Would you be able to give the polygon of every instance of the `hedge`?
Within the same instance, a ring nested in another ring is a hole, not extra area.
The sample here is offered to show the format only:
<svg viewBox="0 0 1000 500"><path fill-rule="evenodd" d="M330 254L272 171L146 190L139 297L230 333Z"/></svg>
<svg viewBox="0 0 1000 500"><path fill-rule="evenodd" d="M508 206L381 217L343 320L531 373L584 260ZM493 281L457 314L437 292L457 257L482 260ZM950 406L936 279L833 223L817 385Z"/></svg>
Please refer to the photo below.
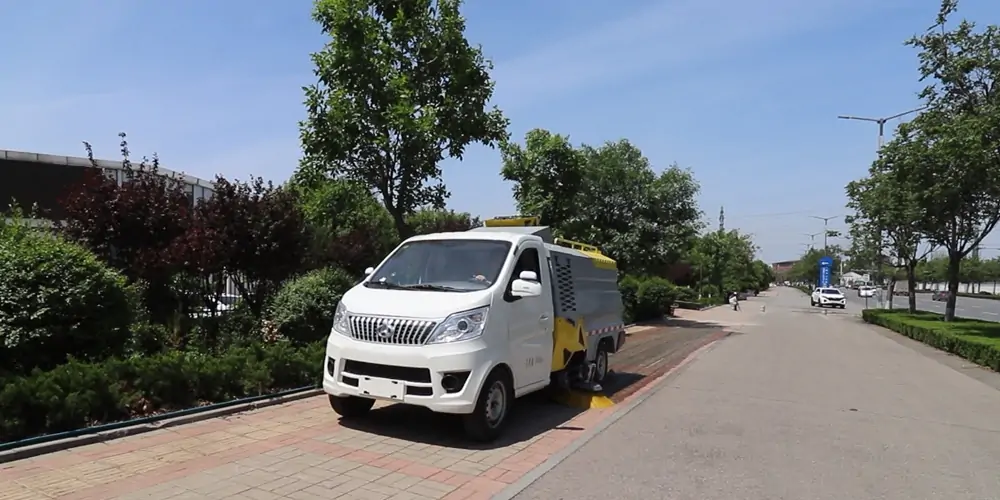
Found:
<svg viewBox="0 0 1000 500"><path fill-rule="evenodd" d="M113 358L100 362L84 362L73 359L49 371L34 370L30 375L6 377L0 381L0 443L33 436L71 430L174 410L277 392L320 383L326 344L319 342L300 347L284 342L232 348L218 354L183 351L173 351L147 357Z"/></svg>
<svg viewBox="0 0 1000 500"><path fill-rule="evenodd" d="M865 322L886 328L936 348L959 356L972 362L1000 372L1000 323L989 322L955 317L952 322L945 322L940 314L922 311L911 314L905 311L878 309L867 309L862 311L862 317Z"/></svg>

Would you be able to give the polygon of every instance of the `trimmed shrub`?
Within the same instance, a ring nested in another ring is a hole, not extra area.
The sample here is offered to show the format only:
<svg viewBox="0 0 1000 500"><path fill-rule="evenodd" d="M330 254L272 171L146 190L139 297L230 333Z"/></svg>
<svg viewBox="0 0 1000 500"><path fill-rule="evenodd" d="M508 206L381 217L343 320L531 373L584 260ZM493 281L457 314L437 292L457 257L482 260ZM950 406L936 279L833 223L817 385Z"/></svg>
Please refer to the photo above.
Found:
<svg viewBox="0 0 1000 500"><path fill-rule="evenodd" d="M72 360L49 371L36 370L29 375L5 378L0 391L0 443L38 435L66 431L173 410L261 395L317 384L321 381L325 344L321 342L299 347L281 341L277 344L236 347L215 355L188 351L171 351L147 357L113 358L95 364Z"/></svg>
<svg viewBox="0 0 1000 500"><path fill-rule="evenodd" d="M975 363L1000 372L1000 323L957 318L950 322L943 322L943 315L922 311L912 314L905 311L878 309L867 309L862 311L862 317L865 322L883 327L939 349L956 355Z"/></svg>
<svg viewBox="0 0 1000 500"><path fill-rule="evenodd" d="M272 301L269 307L267 317L272 326L280 336L296 342L311 342L323 340L328 336L333 322L333 317L336 307L342 296L356 281L343 271L335 268L325 268L308 273L285 284Z"/></svg>
<svg viewBox="0 0 1000 500"><path fill-rule="evenodd" d="M24 232L5 230L0 235L0 365L15 373L25 373L35 368L48 369L66 361L69 356L89 360L98 360L123 353L129 341L129 327L133 319L134 297L127 287L125 278L99 261L92 253L80 246L48 233L39 231Z"/></svg>
<svg viewBox="0 0 1000 500"><path fill-rule="evenodd" d="M694 302L698 300L698 293L693 289L689 287L676 287L677 300L681 301Z"/></svg>
<svg viewBox="0 0 1000 500"><path fill-rule="evenodd" d="M626 324L636 321L635 314L638 292L641 282L640 278L630 275L623 275L619 281L618 285L623 305L623 318Z"/></svg>
<svg viewBox="0 0 1000 500"><path fill-rule="evenodd" d="M676 300L677 296L676 286L664 278L656 277L649 277L641 281L638 291L634 314L636 321L659 319L671 313L673 304Z"/></svg>

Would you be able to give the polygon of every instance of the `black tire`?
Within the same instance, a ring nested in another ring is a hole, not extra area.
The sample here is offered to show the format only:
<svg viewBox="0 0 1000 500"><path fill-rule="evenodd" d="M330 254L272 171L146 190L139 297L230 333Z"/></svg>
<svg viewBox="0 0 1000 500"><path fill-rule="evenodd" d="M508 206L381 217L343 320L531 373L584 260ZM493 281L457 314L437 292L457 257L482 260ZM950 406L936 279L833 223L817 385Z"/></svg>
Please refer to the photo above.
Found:
<svg viewBox="0 0 1000 500"><path fill-rule="evenodd" d="M814 307L817 305L815 301L811 301L810 304L813 308Z"/></svg>
<svg viewBox="0 0 1000 500"><path fill-rule="evenodd" d="M463 416L463 426L467 436L474 441L483 442L491 442L498 438L506 425L514 395L511 379L503 369L495 368L486 379L480 391L473 413Z"/></svg>
<svg viewBox="0 0 1000 500"><path fill-rule="evenodd" d="M844 309L846 308L846 305L840 305L839 308Z"/></svg>
<svg viewBox="0 0 1000 500"><path fill-rule="evenodd" d="M345 418L355 418L363 416L371 410L375 402L373 399L351 396L344 397L328 395L329 401L332 408L336 413Z"/></svg>
<svg viewBox="0 0 1000 500"><path fill-rule="evenodd" d="M607 341L602 341L597 348L595 362L596 366L593 381L597 383L603 383L607 378L610 369L609 366L609 354L610 350Z"/></svg>

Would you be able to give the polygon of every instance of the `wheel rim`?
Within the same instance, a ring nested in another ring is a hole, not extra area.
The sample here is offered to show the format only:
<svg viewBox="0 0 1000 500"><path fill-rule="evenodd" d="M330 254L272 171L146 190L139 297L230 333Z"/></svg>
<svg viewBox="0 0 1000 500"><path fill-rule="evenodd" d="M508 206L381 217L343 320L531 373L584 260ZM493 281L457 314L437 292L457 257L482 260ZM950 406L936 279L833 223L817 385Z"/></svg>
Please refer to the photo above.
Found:
<svg viewBox="0 0 1000 500"><path fill-rule="evenodd" d="M506 390L504 384L500 381L496 381L490 388L487 398L485 411L487 424L493 429L500 424L504 417L506 410Z"/></svg>
<svg viewBox="0 0 1000 500"><path fill-rule="evenodd" d="M602 350L598 352L596 363L596 371L597 381L603 381L607 374L608 368L608 356L606 351Z"/></svg>

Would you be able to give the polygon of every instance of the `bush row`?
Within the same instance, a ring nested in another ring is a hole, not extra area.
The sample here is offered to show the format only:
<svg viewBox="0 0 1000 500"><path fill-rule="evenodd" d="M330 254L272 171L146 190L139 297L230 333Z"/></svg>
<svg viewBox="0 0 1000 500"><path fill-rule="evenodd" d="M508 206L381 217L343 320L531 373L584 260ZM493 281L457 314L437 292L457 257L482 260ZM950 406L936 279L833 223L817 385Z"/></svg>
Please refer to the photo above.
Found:
<svg viewBox="0 0 1000 500"><path fill-rule="evenodd" d="M9 376L1 380L0 399L0 442L4 442L154 414L160 412L272 393L320 383L322 375L325 344L321 342L298 346L285 342L231 348L216 354L186 351L173 351L147 357L113 358L98 362L87 362L73 359L48 371L36 370L26 376Z"/></svg>
<svg viewBox="0 0 1000 500"><path fill-rule="evenodd" d="M913 314L903 311L876 309L867 309L862 311L862 317L865 322L883 327L939 349L959 356L972 362L1000 372L1000 323L995 323L957 318L950 322L944 322L942 315L923 311Z"/></svg>

